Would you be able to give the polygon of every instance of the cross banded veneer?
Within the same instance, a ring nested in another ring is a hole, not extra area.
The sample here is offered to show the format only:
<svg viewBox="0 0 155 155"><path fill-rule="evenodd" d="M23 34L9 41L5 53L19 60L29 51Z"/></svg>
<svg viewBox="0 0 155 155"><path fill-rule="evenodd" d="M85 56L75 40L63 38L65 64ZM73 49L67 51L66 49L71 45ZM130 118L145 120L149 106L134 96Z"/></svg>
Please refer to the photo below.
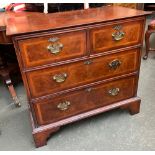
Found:
<svg viewBox="0 0 155 155"><path fill-rule="evenodd" d="M37 147L45 145L50 134L56 131L63 125L73 122L113 109L118 108L127 109L132 114L138 113L140 108L140 99L137 95L137 91L142 47L145 22L145 16L149 13L132 9L114 6L97 8L93 9L73 11L61 13L48 14L36 13L29 13L9 14L6 23L6 34L12 36L16 52L28 98L30 114L32 122L33 131L32 133Z"/></svg>

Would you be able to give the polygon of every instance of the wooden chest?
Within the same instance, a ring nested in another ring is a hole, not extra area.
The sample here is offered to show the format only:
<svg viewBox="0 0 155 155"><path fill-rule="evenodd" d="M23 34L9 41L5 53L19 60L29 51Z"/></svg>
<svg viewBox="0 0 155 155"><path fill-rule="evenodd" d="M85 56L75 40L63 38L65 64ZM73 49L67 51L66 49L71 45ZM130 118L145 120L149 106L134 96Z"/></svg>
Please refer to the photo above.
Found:
<svg viewBox="0 0 155 155"><path fill-rule="evenodd" d="M141 55L141 48L142 46L146 12L125 8L112 6L86 10L52 14L26 13L16 16L11 16L7 24L11 26L7 30L7 35L12 35L25 87L27 92L31 117L32 121L34 139L37 147L45 145L49 135L57 130L63 125L91 116L116 108L123 108L129 110L131 114L135 114L139 112L140 104L140 98L137 97L137 92Z"/></svg>

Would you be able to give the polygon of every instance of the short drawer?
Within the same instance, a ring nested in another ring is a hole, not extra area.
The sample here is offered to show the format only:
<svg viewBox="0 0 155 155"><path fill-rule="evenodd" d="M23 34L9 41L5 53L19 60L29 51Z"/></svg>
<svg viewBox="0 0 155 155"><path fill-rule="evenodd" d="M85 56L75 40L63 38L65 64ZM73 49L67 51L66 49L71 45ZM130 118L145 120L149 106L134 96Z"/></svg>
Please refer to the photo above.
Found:
<svg viewBox="0 0 155 155"><path fill-rule="evenodd" d="M143 19L139 20L135 19L134 20L117 22L118 23L112 24L108 24L104 26L97 27L90 30L91 54L96 53L104 52L112 50L129 46L137 45L142 43L142 38L144 25L144 21Z"/></svg>
<svg viewBox="0 0 155 155"><path fill-rule="evenodd" d="M131 49L133 50L124 51L119 53L113 54L87 60L69 64L57 66L45 69L42 69L29 72L26 73L30 90L31 94L31 97L34 98L42 96L47 95L68 89L83 85L97 81L109 78L113 78L113 77L129 73L136 71L139 67L140 52L139 49Z"/></svg>
<svg viewBox="0 0 155 155"><path fill-rule="evenodd" d="M22 61L25 68L39 66L57 62L62 61L69 59L81 57L86 55L86 32L83 30L79 31L67 32L66 33L52 34L47 36L43 36L34 38L26 39L18 41L19 46L21 54Z"/></svg>
<svg viewBox="0 0 155 155"><path fill-rule="evenodd" d="M34 103L34 109L36 114L38 125L42 125L55 122L77 114L85 112L93 109L111 104L115 102L130 98L134 96L137 84L137 76L133 76L131 77L126 78L118 80L117 80L103 84L101 84L84 89L63 95L55 98L42 101Z"/></svg>

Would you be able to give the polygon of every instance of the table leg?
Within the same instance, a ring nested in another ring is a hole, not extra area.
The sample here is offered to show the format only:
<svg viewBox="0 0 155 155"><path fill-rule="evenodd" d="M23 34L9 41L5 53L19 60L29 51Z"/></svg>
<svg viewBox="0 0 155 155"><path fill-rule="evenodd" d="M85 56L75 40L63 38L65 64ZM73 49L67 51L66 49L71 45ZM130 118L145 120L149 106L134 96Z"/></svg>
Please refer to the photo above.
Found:
<svg viewBox="0 0 155 155"><path fill-rule="evenodd" d="M13 100L16 107L20 107L21 105L18 98L12 83L10 78L9 78L5 80L5 82L8 88Z"/></svg>

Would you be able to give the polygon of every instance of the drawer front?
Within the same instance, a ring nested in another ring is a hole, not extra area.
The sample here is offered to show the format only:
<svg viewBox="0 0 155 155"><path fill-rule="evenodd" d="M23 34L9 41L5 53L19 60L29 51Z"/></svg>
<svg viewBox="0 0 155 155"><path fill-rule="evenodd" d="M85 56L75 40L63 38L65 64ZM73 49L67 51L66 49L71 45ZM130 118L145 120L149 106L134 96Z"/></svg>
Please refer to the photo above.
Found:
<svg viewBox="0 0 155 155"><path fill-rule="evenodd" d="M38 70L30 72L27 72L28 83L31 91L31 97L33 98L42 96L61 91L86 84L100 80L106 79L107 78L111 78L115 76L126 74L137 70L139 66L139 61L140 55L139 57L140 52L139 49L132 49L134 50L125 51L118 53L92 59L91 59L87 61L82 61L70 64L54 67L47 69Z"/></svg>
<svg viewBox="0 0 155 155"><path fill-rule="evenodd" d="M59 97L48 100L41 101L36 103L34 103L34 107L37 119L39 125L42 125L54 122L74 115L94 109L100 107L108 105L121 100L127 99L134 96L137 83L137 79L136 75L131 77L126 78L118 80L117 80L103 84L101 84L85 89L84 89L70 93L68 93Z"/></svg>
<svg viewBox="0 0 155 155"><path fill-rule="evenodd" d="M83 31L78 31L59 34L53 34L46 36L21 40L19 42L18 41L20 50L23 63L25 68L28 67L33 67L37 66L44 65L61 61L74 58L80 57L86 55L86 33L83 29Z"/></svg>
<svg viewBox="0 0 155 155"><path fill-rule="evenodd" d="M135 21L131 21L125 22L127 21L119 22L115 24L106 25L102 27L94 28L90 30L91 46L91 52L92 54L95 53L103 52L116 49L125 47L133 45L140 44L142 41L143 30L144 20L133 20Z"/></svg>

